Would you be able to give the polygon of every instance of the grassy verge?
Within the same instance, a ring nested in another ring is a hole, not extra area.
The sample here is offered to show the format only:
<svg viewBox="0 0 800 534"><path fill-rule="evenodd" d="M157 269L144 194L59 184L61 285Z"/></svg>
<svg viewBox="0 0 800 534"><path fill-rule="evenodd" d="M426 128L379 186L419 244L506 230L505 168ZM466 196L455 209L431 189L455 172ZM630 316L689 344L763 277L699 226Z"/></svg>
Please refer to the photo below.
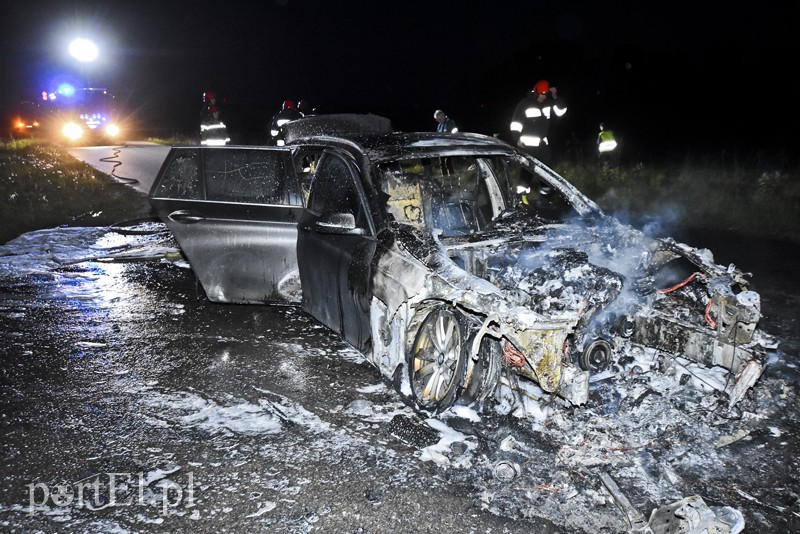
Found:
<svg viewBox="0 0 800 534"><path fill-rule="evenodd" d="M145 139L145 141L158 144L167 145L195 145L199 143L199 136L194 137L186 135L175 134L168 138L158 137L149 137Z"/></svg>
<svg viewBox="0 0 800 534"><path fill-rule="evenodd" d="M692 158L688 156L682 161L665 164L650 164L639 161L620 163L609 161L563 161L555 168L575 185L595 200L607 212L623 219L648 220L658 221L667 227L700 228L730 230L759 237L800 241L800 169L786 169L779 160L763 160L756 157L745 160L726 159L726 154L722 153L715 157Z"/></svg>
<svg viewBox="0 0 800 534"><path fill-rule="evenodd" d="M49 143L27 139L0 143L0 200L4 208L0 211L0 244L28 231L65 225L74 226L103 226L150 215L150 208L145 195L119 182L71 156L63 149Z"/></svg>

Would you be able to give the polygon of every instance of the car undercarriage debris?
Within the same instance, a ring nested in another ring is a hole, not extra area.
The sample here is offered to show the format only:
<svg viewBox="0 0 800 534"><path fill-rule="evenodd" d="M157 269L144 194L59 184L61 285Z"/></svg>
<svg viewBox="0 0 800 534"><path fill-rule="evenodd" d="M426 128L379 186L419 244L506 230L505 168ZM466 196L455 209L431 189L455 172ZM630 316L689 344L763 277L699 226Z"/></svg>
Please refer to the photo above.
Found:
<svg viewBox="0 0 800 534"><path fill-rule="evenodd" d="M647 523L630 502L611 477L606 473L602 473L600 477L602 484L612 496L617 506L623 514L630 533L643 534L738 534L744 530L745 523L741 512L729 506L710 508L700 496L691 496L653 510Z"/></svg>

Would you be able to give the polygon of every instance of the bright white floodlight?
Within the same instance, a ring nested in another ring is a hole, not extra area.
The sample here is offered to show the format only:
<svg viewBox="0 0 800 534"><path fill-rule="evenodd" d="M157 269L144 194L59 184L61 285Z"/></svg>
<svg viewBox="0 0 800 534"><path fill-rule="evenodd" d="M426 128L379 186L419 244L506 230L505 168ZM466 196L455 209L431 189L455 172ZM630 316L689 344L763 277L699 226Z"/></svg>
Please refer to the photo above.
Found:
<svg viewBox="0 0 800 534"><path fill-rule="evenodd" d="M79 61L84 62L91 62L98 58L98 47L91 41L84 38L75 38L69 45L69 51L70 55Z"/></svg>

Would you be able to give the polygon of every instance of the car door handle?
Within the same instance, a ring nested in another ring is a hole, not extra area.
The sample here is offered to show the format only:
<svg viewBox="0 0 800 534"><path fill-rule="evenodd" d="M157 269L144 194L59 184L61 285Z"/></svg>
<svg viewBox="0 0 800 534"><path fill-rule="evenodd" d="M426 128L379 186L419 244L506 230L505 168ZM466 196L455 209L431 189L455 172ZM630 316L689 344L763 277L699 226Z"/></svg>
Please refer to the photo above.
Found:
<svg viewBox="0 0 800 534"><path fill-rule="evenodd" d="M171 221L186 224L191 224L199 222L205 220L204 216L194 213L188 210L178 210L173 212L168 215L168 219Z"/></svg>

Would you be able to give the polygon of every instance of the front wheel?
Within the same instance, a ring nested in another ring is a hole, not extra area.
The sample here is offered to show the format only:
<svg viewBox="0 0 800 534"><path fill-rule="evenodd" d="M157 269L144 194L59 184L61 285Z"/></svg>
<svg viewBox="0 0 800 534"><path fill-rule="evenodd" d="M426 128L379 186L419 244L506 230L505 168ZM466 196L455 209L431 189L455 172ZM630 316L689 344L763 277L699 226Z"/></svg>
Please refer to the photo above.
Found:
<svg viewBox="0 0 800 534"><path fill-rule="evenodd" d="M444 307L438 307L429 312L418 328L409 355L409 376L413 398L421 408L437 411L445 410L453 404L464 379L466 359L465 354L465 323L463 318L457 311Z"/></svg>

